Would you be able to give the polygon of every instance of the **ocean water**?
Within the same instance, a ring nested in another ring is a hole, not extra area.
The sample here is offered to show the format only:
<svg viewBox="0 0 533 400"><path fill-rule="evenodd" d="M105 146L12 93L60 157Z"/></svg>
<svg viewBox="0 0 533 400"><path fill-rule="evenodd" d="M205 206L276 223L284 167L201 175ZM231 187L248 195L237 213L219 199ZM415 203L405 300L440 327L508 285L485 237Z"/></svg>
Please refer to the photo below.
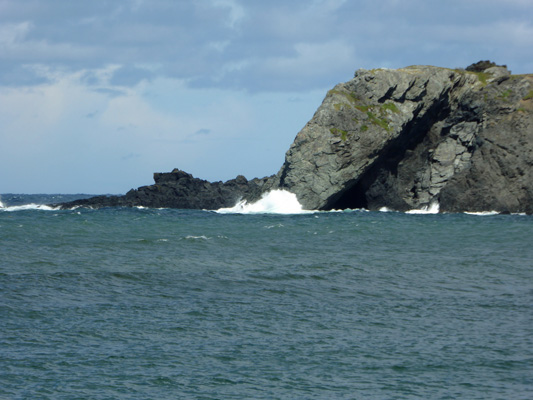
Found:
<svg viewBox="0 0 533 400"><path fill-rule="evenodd" d="M0 399L531 399L533 391L533 217L519 215L416 214L356 211L281 214L270 202L269 214L243 206L222 212L161 209L80 209L60 211L30 203L48 203L50 196L4 196L0 217ZM62 195L57 201L71 200Z"/></svg>

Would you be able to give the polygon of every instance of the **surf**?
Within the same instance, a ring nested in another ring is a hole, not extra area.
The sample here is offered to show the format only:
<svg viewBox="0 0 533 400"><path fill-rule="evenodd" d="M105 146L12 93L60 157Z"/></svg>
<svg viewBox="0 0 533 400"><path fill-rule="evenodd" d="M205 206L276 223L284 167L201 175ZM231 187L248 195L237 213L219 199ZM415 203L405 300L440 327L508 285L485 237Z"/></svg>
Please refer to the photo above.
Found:
<svg viewBox="0 0 533 400"><path fill-rule="evenodd" d="M405 212L408 214L438 214L440 210L440 206L438 202L435 201L430 203L430 204L419 209L415 209L407 211Z"/></svg>
<svg viewBox="0 0 533 400"><path fill-rule="evenodd" d="M221 214L300 214L313 213L313 211L308 210L304 210L302 206L299 202L295 194L285 190L274 190L265 193L258 201L251 203L245 200L238 201L235 206L227 208L221 208L215 211Z"/></svg>
<svg viewBox="0 0 533 400"><path fill-rule="evenodd" d="M0 202L0 211L12 212L19 211L33 210L52 211L56 210L59 208L47 205L41 204L37 204L33 203L15 206L5 206L4 204Z"/></svg>

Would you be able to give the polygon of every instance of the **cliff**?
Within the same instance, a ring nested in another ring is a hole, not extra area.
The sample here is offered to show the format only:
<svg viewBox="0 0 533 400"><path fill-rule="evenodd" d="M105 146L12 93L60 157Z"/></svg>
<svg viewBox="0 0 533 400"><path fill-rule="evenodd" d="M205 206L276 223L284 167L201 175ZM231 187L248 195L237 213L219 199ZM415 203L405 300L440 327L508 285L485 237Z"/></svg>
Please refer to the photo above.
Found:
<svg viewBox="0 0 533 400"><path fill-rule="evenodd" d="M397 70L358 70L353 79L330 90L314 116L297 136L286 155L286 159L273 184L295 193L304 207L310 209L359 208L377 209L385 207L397 210L417 209L438 201L441 211L474 211L495 210L503 212L533 212L533 76L512 76L505 67L492 66L479 72L423 66L413 66Z"/></svg>
<svg viewBox="0 0 533 400"><path fill-rule="evenodd" d="M153 175L157 184L140 188L113 200L86 201L85 205L140 205L156 207L205 208L209 209L231 206L241 197L253 201L266 191L279 188L294 192L305 209L379 208L384 207L397 210L418 209L437 202L442 212L483 211L518 212L533 213L533 75L511 75L506 67L480 61L463 71L429 66L413 66L396 70L358 70L352 80L339 84L329 91L313 117L298 134L286 154L285 161L279 172L271 177L249 181L242 177L223 183L211 183L197 179L177 169L171 173Z"/></svg>

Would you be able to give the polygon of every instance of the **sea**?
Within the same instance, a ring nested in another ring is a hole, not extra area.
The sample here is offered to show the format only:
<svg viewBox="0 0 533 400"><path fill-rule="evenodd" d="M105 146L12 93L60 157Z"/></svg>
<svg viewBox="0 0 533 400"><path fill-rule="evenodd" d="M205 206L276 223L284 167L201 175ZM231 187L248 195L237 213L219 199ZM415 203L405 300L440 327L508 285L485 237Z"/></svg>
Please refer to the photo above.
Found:
<svg viewBox="0 0 533 400"><path fill-rule="evenodd" d="M489 399L533 399L533 216L486 214L435 214L433 210L419 210L409 213L357 210L321 212L304 211L286 194L274 193L254 205L242 203L232 208L218 211L138 208L117 208L60 210L47 204L88 196L74 195L2 195L0 213L0 399Z"/></svg>

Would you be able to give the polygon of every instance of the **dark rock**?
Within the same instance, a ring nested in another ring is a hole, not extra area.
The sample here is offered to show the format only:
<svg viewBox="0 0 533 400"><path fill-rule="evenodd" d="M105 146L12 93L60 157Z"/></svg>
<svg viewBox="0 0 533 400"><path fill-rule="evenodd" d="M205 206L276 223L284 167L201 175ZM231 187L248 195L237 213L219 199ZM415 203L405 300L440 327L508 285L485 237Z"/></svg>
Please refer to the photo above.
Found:
<svg viewBox="0 0 533 400"><path fill-rule="evenodd" d="M140 206L158 208L205 209L215 209L232 206L245 196L256 197L262 192L262 186L266 179L255 179L249 182L242 174L235 179L224 182L216 182L212 183L201 179L195 178L190 174L175 168L171 173L154 173L155 184L130 190L125 196L100 196L62 204L60 208L87 207L131 207Z"/></svg>
<svg viewBox="0 0 533 400"><path fill-rule="evenodd" d="M256 200L264 193L273 189L285 189L294 193L305 209L365 208L376 209L383 207L398 210L418 209L439 202L441 211L457 212L468 211L533 212L533 75L511 76L507 68L483 60L461 71L428 66L414 66L396 70L358 70L352 80L339 84L329 91L313 117L298 134L286 154L285 162L277 174L267 178L248 180L242 176L226 182L207 182L177 169L169 173L154 173L155 184L132 190L123 196L99 197L67 203L62 207L87 206L95 207L118 206L135 206L213 209L234 206L239 199Z"/></svg>
<svg viewBox="0 0 533 400"><path fill-rule="evenodd" d="M488 60L483 60L485 61L480 61L476 63L472 64L466 68L466 71L475 72L482 72L486 70L487 69L494 67L499 67L508 68L504 65L500 66L495 63Z"/></svg>

